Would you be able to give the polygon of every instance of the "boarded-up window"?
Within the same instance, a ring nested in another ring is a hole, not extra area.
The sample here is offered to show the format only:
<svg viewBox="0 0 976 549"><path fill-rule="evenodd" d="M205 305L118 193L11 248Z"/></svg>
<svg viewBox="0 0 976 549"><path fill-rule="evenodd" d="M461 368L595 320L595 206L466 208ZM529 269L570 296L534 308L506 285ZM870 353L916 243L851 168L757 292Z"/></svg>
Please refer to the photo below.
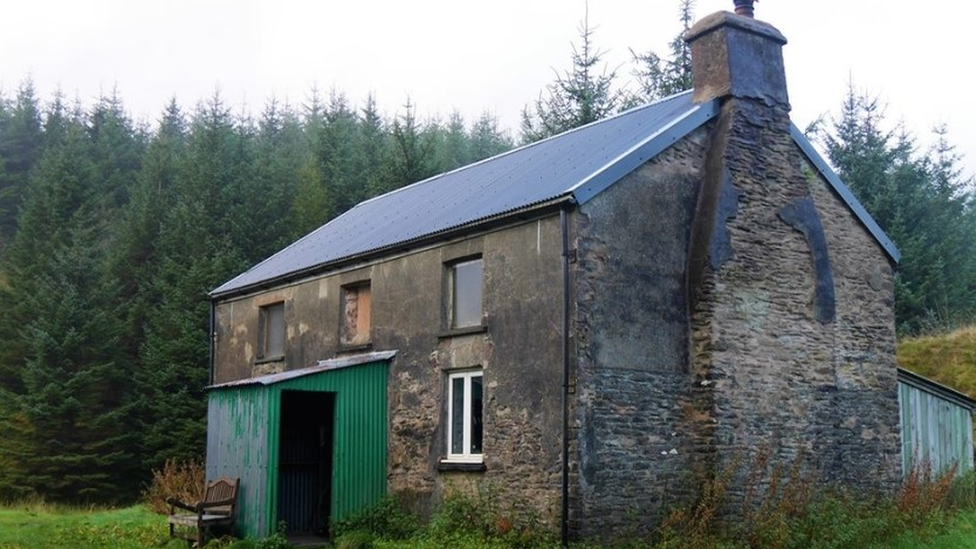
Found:
<svg viewBox="0 0 976 549"><path fill-rule="evenodd" d="M451 281L451 287L452 304L451 311L451 328L460 328L478 326L482 325L482 302L483 268L482 259L476 259L457 263L452 266Z"/></svg>
<svg viewBox="0 0 976 549"><path fill-rule="evenodd" d="M340 341L344 345L361 345L370 342L371 312L371 291L369 282L365 282L343 287L343 315L340 329L341 333Z"/></svg>
<svg viewBox="0 0 976 549"><path fill-rule="evenodd" d="M273 303L259 308L259 326L258 359L269 360L283 358L284 354L285 333L284 310L284 302Z"/></svg>

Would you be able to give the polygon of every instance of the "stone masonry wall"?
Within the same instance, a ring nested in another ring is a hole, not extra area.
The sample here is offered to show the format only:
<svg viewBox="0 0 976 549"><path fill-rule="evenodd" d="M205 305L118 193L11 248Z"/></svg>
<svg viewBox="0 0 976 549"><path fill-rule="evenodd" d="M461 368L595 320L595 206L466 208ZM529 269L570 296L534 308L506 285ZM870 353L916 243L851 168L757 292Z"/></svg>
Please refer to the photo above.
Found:
<svg viewBox="0 0 976 549"><path fill-rule="evenodd" d="M388 402L389 408L388 487L420 513L429 513L448 489L487 489L507 505L533 507L551 528L558 529L561 468L562 288L561 235L559 217L545 217L313 278L301 282L217 303L215 374L217 383L311 366L319 360L360 352L396 350L389 377ZM483 368L485 388L483 472L443 470L440 461L446 454L446 376L452 369ZM444 325L445 266L450 261L481 254L484 267L484 329L453 332ZM342 286L369 281L371 292L371 330L366 344L353 346L341 344ZM283 360L264 362L255 359L259 306L282 301L285 305L286 343Z"/></svg>
<svg viewBox="0 0 976 549"><path fill-rule="evenodd" d="M573 228L579 257L575 267L576 309L575 329L578 390L574 404L577 432L574 454L579 460L573 467L571 526L576 534L586 537L614 538L654 527L670 506L678 504L689 493L693 434L685 417L690 405L691 379L688 372L688 333L685 270L689 233L704 161L708 130L702 127L581 207Z"/></svg>
<svg viewBox="0 0 976 549"><path fill-rule="evenodd" d="M725 251L715 244L723 238L699 239L692 255L709 255L689 277L700 282L693 290L691 361L696 387L696 415L712 419L698 424L698 466L714 470L737 462L743 464L731 493L741 499L754 478L762 485L770 478L746 469L757 455L770 456L773 464L791 468L795 463L816 480L835 481L866 489L888 489L897 481L899 461L892 272L887 256L847 207L807 165L789 133L788 105L771 106L758 101L731 99L724 104L715 132L728 132L709 150L710 186L731 187L735 207L730 215L706 207L702 212L711 216L712 235L725 234Z"/></svg>

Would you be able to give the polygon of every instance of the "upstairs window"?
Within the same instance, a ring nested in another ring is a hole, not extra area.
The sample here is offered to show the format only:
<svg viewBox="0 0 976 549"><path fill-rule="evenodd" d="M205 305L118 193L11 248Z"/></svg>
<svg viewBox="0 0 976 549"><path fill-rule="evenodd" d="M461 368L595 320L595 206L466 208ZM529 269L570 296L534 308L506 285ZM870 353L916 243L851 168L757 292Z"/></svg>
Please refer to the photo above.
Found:
<svg viewBox="0 0 976 549"><path fill-rule="evenodd" d="M364 345L370 341L371 311L371 290L369 282L363 282L342 287L342 308L343 314L340 325L340 344L349 346Z"/></svg>
<svg viewBox="0 0 976 549"><path fill-rule="evenodd" d="M483 372L478 370L449 374L448 379L448 438L447 442L448 452L447 461L480 463L483 458L482 444L483 440Z"/></svg>
<svg viewBox="0 0 976 549"><path fill-rule="evenodd" d="M483 290L483 263L481 258L454 263L451 267L451 317L450 328L457 328L473 327L482 325L483 304L482 300Z"/></svg>
<svg viewBox="0 0 976 549"><path fill-rule="evenodd" d="M259 360L272 360L284 358L285 331L284 312L284 301L260 307L259 312L259 324L258 329L259 333L258 350L257 356Z"/></svg>

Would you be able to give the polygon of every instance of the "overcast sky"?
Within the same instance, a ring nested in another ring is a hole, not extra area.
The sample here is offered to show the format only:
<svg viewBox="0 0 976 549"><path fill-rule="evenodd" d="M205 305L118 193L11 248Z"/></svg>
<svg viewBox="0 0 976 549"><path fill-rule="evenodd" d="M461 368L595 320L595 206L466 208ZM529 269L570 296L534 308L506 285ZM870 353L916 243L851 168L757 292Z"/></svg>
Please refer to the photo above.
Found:
<svg viewBox="0 0 976 549"><path fill-rule="evenodd" d="M461 112L469 122L487 108L516 134L520 109L570 64L571 43L578 42L578 27L585 14L585 0L398 0L317 0L13 0L0 3L0 87L8 97L28 74L45 101L57 87L89 106L99 94L117 87L134 118L154 121L169 98L175 96L187 110L218 88L230 105L257 113L272 94L295 105L305 101L313 85L324 91L335 86L357 105L373 91L382 110L392 115L409 96L421 114ZM801 128L821 114L836 112L849 82L886 102L890 121L904 120L924 147L935 124L948 123L950 138L965 156L966 175L976 173L976 113L972 98L975 7L959 0L875 0L802 2L795 0L763 0L756 4L756 16L780 29L790 41L784 48L793 119ZM678 0L589 0L589 19L595 44L604 51L609 68L630 79L629 49L666 53L667 43L678 31ZM733 0L697 0L696 18L733 7Z"/></svg>

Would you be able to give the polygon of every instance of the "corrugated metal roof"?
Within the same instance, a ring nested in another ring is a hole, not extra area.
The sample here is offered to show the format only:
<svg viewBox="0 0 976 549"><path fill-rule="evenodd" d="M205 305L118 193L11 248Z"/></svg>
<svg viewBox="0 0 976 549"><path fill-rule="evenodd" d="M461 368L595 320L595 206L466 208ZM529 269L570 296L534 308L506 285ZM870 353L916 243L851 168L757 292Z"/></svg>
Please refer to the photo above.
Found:
<svg viewBox="0 0 976 549"><path fill-rule="evenodd" d="M353 208L213 291L213 297L283 280L352 257L412 241L558 199L572 199L583 203L715 115L718 103L693 104L689 91L617 115L411 185L361 203Z"/></svg>
<svg viewBox="0 0 976 549"><path fill-rule="evenodd" d="M953 402L958 405L968 409L972 412L976 412L976 400L962 392L906 369L898 367L897 372L898 381L913 386L930 393L936 395L945 400Z"/></svg>
<svg viewBox="0 0 976 549"><path fill-rule="evenodd" d="M467 166L428 179L363 202L211 292L213 298L285 281L351 258L402 245L523 210L564 200L584 203L718 114L718 101L694 105L690 91L666 98ZM895 263L900 260L900 252L795 125L790 128L794 140Z"/></svg>
<svg viewBox="0 0 976 549"><path fill-rule="evenodd" d="M251 378L246 378L205 387L208 390L213 390L258 385L266 386L322 372L335 370L368 363L389 360L396 355L397 351L384 351L359 354L331 359L318 361L315 366L301 369L287 371Z"/></svg>

